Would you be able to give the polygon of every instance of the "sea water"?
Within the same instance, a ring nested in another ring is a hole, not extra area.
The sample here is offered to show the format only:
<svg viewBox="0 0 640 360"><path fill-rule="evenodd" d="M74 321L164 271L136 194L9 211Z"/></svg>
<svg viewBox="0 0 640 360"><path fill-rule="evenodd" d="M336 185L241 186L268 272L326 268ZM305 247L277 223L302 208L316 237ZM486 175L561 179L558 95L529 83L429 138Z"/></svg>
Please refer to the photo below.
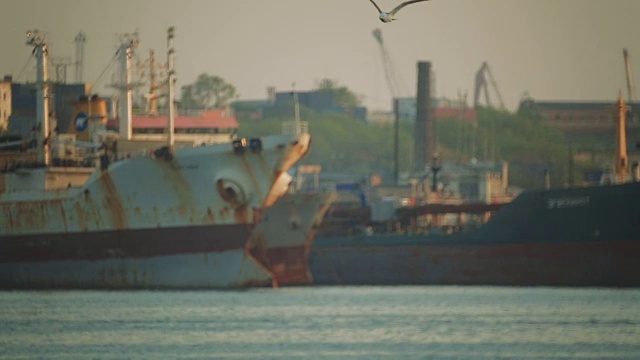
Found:
<svg viewBox="0 0 640 360"><path fill-rule="evenodd" d="M396 287L309 287L231 291L46 291L0 292L0 359L40 358L49 359L187 359L192 358L215 359L573 359L640 359L640 289L601 289L400 286Z"/></svg>

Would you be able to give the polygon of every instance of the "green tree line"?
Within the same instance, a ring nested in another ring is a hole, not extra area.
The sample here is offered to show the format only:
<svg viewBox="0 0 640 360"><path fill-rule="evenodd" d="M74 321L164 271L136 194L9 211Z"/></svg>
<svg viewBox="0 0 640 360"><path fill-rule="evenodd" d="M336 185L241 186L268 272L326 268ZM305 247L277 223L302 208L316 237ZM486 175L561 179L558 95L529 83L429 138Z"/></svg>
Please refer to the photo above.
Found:
<svg viewBox="0 0 640 360"><path fill-rule="evenodd" d="M544 186L544 180L545 172L549 172L553 186L563 186L570 185L569 163L570 151L567 141L561 131L550 127L535 117L489 108L479 108L478 113L478 120L476 125L456 118L442 119L437 122L437 135L439 142L445 149L445 157L454 158L463 163L473 160L494 162L503 161L509 162L510 170L510 183L525 188L538 188Z"/></svg>
<svg viewBox="0 0 640 360"><path fill-rule="evenodd" d="M477 123L454 118L439 119L436 124L437 151L443 161L467 164L472 161L495 162L507 161L510 165L510 183L525 188L538 188L543 186L545 172L549 172L553 186L570 185L575 176L569 173L571 168L578 175L587 164L569 164L570 152L568 142L560 131L547 126L534 114L522 113L518 114L490 108L479 108ZM320 114L300 106L302 120L307 121L312 138L312 149L302 164L320 164L325 171L346 172L367 176L376 173L391 181L394 168L394 123L378 124L367 124L339 114ZM203 73L192 83L182 87L181 107L206 109L223 106L237 96L235 87L220 77ZM293 103L290 108L279 109L276 117L258 121L243 117L246 111L239 112L240 136L255 136L280 133L283 121L294 121ZM403 121L399 127L399 169L401 173L408 173L413 169L423 167L414 165L414 140L415 126L413 122ZM347 88L330 79L323 79L317 82L316 91L331 91L339 104L345 106L356 106L361 103L360 98Z"/></svg>
<svg viewBox="0 0 640 360"><path fill-rule="evenodd" d="M474 160L499 162L506 161L510 164L510 184L526 188L539 188L544 186L544 172L549 171L553 187L569 185L569 148L566 140L560 131L549 127L536 120L512 113L490 109L479 109L477 124L455 118L439 119L436 124L437 149L442 160L463 164ZM382 124L367 124L338 114L318 114L301 106L301 118L309 123L309 130L312 135L312 146L309 155L303 160L302 164L319 164L327 171L347 172L367 176L377 172L390 180L394 167L394 127L392 123ZM415 129L413 122L401 122L399 129L399 172L410 172L414 166L413 162ZM283 121L294 121L292 108L291 116L263 120L258 122L245 118L240 118L240 136L257 136L279 133ZM580 164L574 164L576 173L580 171Z"/></svg>

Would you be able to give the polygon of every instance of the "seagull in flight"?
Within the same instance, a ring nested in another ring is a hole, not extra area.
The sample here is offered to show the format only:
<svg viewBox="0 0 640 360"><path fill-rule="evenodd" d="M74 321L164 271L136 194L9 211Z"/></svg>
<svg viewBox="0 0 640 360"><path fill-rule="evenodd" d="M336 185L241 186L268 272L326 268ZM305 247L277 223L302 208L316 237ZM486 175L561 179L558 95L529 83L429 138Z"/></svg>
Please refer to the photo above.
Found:
<svg viewBox="0 0 640 360"><path fill-rule="evenodd" d="M394 16L399 10L408 5L411 4L419 2L427 1L429 0L412 0L406 1L402 3L395 7L392 11L388 12L386 12L382 11L380 7L376 4L374 0L370 0L373 5L375 6L379 13L379 19L384 23L388 23L394 20L395 20Z"/></svg>

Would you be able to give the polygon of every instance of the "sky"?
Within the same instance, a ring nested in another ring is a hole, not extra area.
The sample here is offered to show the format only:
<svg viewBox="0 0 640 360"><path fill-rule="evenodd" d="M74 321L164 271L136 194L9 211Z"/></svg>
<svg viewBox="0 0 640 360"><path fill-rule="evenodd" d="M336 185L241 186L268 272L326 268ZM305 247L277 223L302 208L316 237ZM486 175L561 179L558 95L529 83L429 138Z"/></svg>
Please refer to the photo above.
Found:
<svg viewBox="0 0 640 360"><path fill-rule="evenodd" d="M416 96L417 62L430 61L435 78L434 89L436 96L457 99L465 92L469 103L473 102L475 75L483 62L487 62L507 108L514 111L525 94L537 100L580 101L614 101L620 92L627 97L627 85L622 49L628 48L633 68L640 73L639 0L433 0L410 5L398 12L396 21L384 24L378 20L377 12L369 0L125 0L0 0L0 47L0 76L11 74L17 82L33 81L35 61L29 61L31 50L26 44L26 31L36 29L45 34L51 56L75 61L75 37L81 30L86 36L83 80L92 83L98 95L111 95L114 90L108 87L115 67L109 64L118 47L120 35L137 31L141 40L136 54L142 62L152 48L162 62L166 59L166 31L171 26L175 27L177 87L191 83L202 73L219 76L235 86L242 100L266 99L266 87L275 86L278 91L290 91L294 85L298 91L313 90L320 79L329 78L357 93L370 110L390 110L392 101L384 74L384 63L399 84L397 96ZM371 34L377 28L381 29L389 61L383 62L379 45ZM400 0L376 0L382 9L392 9ZM71 65L67 70L67 80L74 80L75 68ZM495 91L490 89L491 98L496 101Z"/></svg>

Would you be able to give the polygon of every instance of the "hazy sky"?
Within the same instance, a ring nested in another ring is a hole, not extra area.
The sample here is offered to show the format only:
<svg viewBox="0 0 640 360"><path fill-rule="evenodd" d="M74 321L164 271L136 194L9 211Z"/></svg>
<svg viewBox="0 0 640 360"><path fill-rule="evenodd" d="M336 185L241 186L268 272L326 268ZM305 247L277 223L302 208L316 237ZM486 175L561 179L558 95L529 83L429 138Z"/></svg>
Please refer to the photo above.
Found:
<svg viewBox="0 0 640 360"><path fill-rule="evenodd" d="M294 81L298 90L311 90L321 78L330 78L358 93L370 109L390 109L391 100L384 77L380 49L372 34L373 29L381 28L394 71L401 82L400 95L415 96L417 61L431 61L436 78L435 90L438 97L458 98L458 92L467 92L469 103L473 100L474 76L483 61L487 61L508 108L514 110L524 92L539 100L614 100L620 90L626 97L626 82L622 49L627 47L631 55L632 67L640 73L640 0L434 0L409 6L400 11L395 22L383 25L378 19L375 8L366 0L182 0L178 1L108 0L0 0L0 42L1 46L0 75L11 74L17 78L32 52L25 44L27 30L36 29L47 33L51 56L75 58L75 36L80 30L86 34L84 80L96 84L97 91L111 92L104 86L111 81L111 70L100 77L115 53L119 34L139 31L140 37L139 58L146 59L149 49L154 49L161 61L166 59L166 29L175 25L176 68L179 86L193 82L201 72L218 75L237 87L241 99L265 99L267 86L274 86L280 91L290 90ZM400 0L377 0L383 9L392 9ZM74 80L74 67L68 67L68 80ZM27 70L17 81L32 80Z"/></svg>

